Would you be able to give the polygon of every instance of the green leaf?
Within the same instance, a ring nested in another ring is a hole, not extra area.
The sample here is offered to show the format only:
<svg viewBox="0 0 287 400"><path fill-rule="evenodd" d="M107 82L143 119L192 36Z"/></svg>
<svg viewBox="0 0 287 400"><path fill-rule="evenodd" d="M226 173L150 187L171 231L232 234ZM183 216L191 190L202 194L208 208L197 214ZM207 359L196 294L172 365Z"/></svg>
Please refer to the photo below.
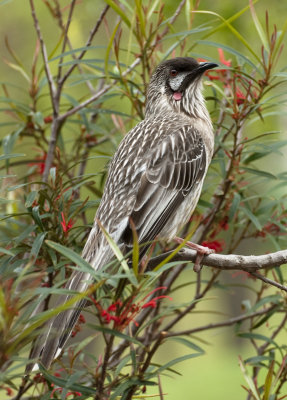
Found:
<svg viewBox="0 0 287 400"><path fill-rule="evenodd" d="M0 161L10 159L10 158L25 157L26 155L27 154L19 153L20 154L14 153L16 154L5 154L0 156Z"/></svg>
<svg viewBox="0 0 287 400"><path fill-rule="evenodd" d="M224 44L211 41L203 40L199 40L197 43L222 49L244 61L249 65L255 70L258 71L258 67L247 57L243 54L236 50L234 48Z"/></svg>
<svg viewBox="0 0 287 400"><path fill-rule="evenodd" d="M13 252L5 248L1 247L0 248L0 253L2 253L13 256L15 255Z"/></svg>
<svg viewBox="0 0 287 400"><path fill-rule="evenodd" d="M264 388L264 395L263 400L269 400L269 395L271 392L272 382L274 367L275 362L273 359L272 361L269 368L265 381Z"/></svg>
<svg viewBox="0 0 287 400"><path fill-rule="evenodd" d="M34 241L30 254L30 256L36 259L43 242L44 238L46 237L47 233L39 233Z"/></svg>
<svg viewBox="0 0 287 400"><path fill-rule="evenodd" d="M207 14L209 14L215 16L221 20L222 20L224 25L226 25L229 29L234 35L250 52L259 63L262 64L262 63L261 59L259 57L245 38L234 28L230 22L230 19L226 19L217 13L212 11L201 10L197 10L196 13Z"/></svg>
<svg viewBox="0 0 287 400"><path fill-rule="evenodd" d="M245 360L244 359L245 364L256 365L263 365L261 364L265 361L272 361L273 359L272 357L268 356L253 356L255 357L251 357Z"/></svg>
<svg viewBox="0 0 287 400"><path fill-rule="evenodd" d="M206 352L203 349L189 340L185 338L179 337L171 337L166 339L169 340L175 341L181 344L182 344L187 347L198 352L199 353L203 354Z"/></svg>
<svg viewBox="0 0 287 400"><path fill-rule="evenodd" d="M65 57L69 55L72 55L79 52L86 51L84 52L97 49L104 49L107 47L104 45L98 45L96 46L85 46L71 50L65 52L50 59L49 62L51 62L61 58ZM75 61L77 61L76 59Z"/></svg>
<svg viewBox="0 0 287 400"><path fill-rule="evenodd" d="M119 20L114 29L109 40L106 52L105 59L105 75L108 76L109 74L108 67L108 63L110 55L111 50L115 36L119 28L121 21L122 20Z"/></svg>
<svg viewBox="0 0 287 400"><path fill-rule="evenodd" d="M39 369L41 373L48 381L62 388L66 388L75 391L79 392L85 395L91 395L95 396L97 392L97 390L92 388L75 383L73 378L72 377L72 381L66 380L62 378L56 377L53 375L49 374L49 372L40 365L39 364ZM80 376L82 376L83 372L81 370ZM78 379L78 374L77 377Z"/></svg>
<svg viewBox="0 0 287 400"><path fill-rule="evenodd" d="M260 170L258 170L246 167L241 167L241 169L255 175L269 179L275 180L278 179L277 176L274 175L269 172Z"/></svg>
<svg viewBox="0 0 287 400"><path fill-rule="evenodd" d="M243 209L242 207L242 210L247 216L250 220L255 226L257 229L257 230L261 231L262 229L262 227L258 219L257 218L248 208L244 207Z"/></svg>
<svg viewBox="0 0 287 400"><path fill-rule="evenodd" d="M239 356L239 363L241 370L243 373L245 379L252 393L256 400L260 400L260 397L257 390L255 385L252 379L248 374L244 364L241 358Z"/></svg>
<svg viewBox="0 0 287 400"><path fill-rule="evenodd" d="M102 332L107 333L120 338L127 341L135 344L141 347L144 347L144 344L139 341L133 337L132 337L121 332L115 329L113 329L106 327L98 325L90 324L88 324L86 325L98 331Z"/></svg>
<svg viewBox="0 0 287 400"><path fill-rule="evenodd" d="M241 201L241 197L239 193L238 192L234 192L234 196L233 199L229 212L229 221L232 221L236 213L238 208Z"/></svg>
<svg viewBox="0 0 287 400"><path fill-rule="evenodd" d="M76 253L71 249L64 246L58 243L54 242L50 240L46 240L45 243L50 247L63 255L78 266L79 268L83 268L84 270L88 272L96 279L97 277L97 273L88 262L83 259L80 255Z"/></svg>
<svg viewBox="0 0 287 400"><path fill-rule="evenodd" d="M272 315L274 315L278 309L278 307L274 307L273 309L269 311L265 314L253 325L252 326L252 330L254 330L266 323L266 321L268 321Z"/></svg>
<svg viewBox="0 0 287 400"><path fill-rule="evenodd" d="M98 220L98 225L99 225L102 231L108 242L116 257L120 263L127 276L126 276L130 281L133 285L137 285L137 280L132 269L130 269L124 257L116 243L114 241L99 221Z"/></svg>
<svg viewBox="0 0 287 400"><path fill-rule="evenodd" d="M253 19L254 24L258 33L265 50L267 50L269 49L268 40L264 30L261 25L260 21L258 19L252 0L249 0L251 14ZM263 399L265 400L265 398Z"/></svg>
<svg viewBox="0 0 287 400"><path fill-rule="evenodd" d="M36 198L38 194L38 192L36 191L31 191L28 195L25 203L25 207L27 208L31 207Z"/></svg>
<svg viewBox="0 0 287 400"><path fill-rule="evenodd" d="M34 220L41 230L43 231L45 230L43 224L41 220L41 216L39 212L39 206L36 206L32 208L32 216Z"/></svg>
<svg viewBox="0 0 287 400"><path fill-rule="evenodd" d="M105 0L105 1L110 7L114 9L114 10L121 18L126 24L129 28L131 28L131 24L129 19L125 12L118 6L117 5L113 0Z"/></svg>
<svg viewBox="0 0 287 400"><path fill-rule="evenodd" d="M273 295L267 296L259 300L250 310L252 312L253 312L257 309L261 307L267 303L279 304L282 300L282 296L280 294L277 294Z"/></svg>
<svg viewBox="0 0 287 400"><path fill-rule="evenodd" d="M242 338L246 338L248 339L264 341L270 344L272 344L279 350L282 355L282 350L278 345L273 339L268 337L261 334L251 332L247 332L245 333L238 333L238 336Z"/></svg>
<svg viewBox="0 0 287 400"><path fill-rule="evenodd" d="M198 353L189 354L182 356L172 360L158 368L156 371L151 374L151 376L155 376L161 373L166 370L168 370L173 366L186 360L197 357L203 354L202 352L196 352Z"/></svg>
<svg viewBox="0 0 287 400"><path fill-rule="evenodd" d="M33 322L18 335L16 339L12 342L6 350L7 354L13 353L19 344L28 337L38 328L43 325L43 323L62 312L70 308L84 298L90 295L94 292L101 286L102 286L103 282L98 282L98 283L90 286L85 292L77 294L65 302L65 304L62 304L52 309L38 314L33 318Z"/></svg>

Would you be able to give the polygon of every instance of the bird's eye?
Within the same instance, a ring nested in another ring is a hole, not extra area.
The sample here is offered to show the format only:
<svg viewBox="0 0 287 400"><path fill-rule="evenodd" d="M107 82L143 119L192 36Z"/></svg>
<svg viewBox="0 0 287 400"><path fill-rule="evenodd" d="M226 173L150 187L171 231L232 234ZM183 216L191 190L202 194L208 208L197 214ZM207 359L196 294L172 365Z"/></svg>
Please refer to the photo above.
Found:
<svg viewBox="0 0 287 400"><path fill-rule="evenodd" d="M178 72L178 71L174 69L170 71L170 76L174 77L177 76Z"/></svg>

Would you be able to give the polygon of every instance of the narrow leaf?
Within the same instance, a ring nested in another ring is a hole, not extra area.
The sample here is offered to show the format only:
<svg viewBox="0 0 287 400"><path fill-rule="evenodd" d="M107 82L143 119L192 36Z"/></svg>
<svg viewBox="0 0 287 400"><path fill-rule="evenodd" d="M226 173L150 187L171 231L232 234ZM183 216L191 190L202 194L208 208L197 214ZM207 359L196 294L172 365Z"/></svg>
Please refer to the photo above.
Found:
<svg viewBox="0 0 287 400"><path fill-rule="evenodd" d="M254 24L259 35L261 41L266 51L267 50L269 49L268 41L264 30L259 20L258 19L252 0L249 0L250 9Z"/></svg>
<svg viewBox="0 0 287 400"><path fill-rule="evenodd" d="M269 400L269 395L271 392L272 380L274 368L274 364L275 362L273 359L272 361L269 368L265 381L264 390L264 395L263 400Z"/></svg>
<svg viewBox="0 0 287 400"><path fill-rule="evenodd" d="M80 268L82 267L86 270L90 272L95 279L97 278L97 274L96 272L88 262L83 259L80 255L76 253L71 249L64 246L58 243L54 242L50 240L45 240L46 244L53 249L60 253L66 257L74 263Z"/></svg>
<svg viewBox="0 0 287 400"><path fill-rule="evenodd" d="M99 221L98 222L98 223L102 231L108 242L116 257L121 264L121 265L127 276L127 277L133 285L137 285L137 280L133 272L129 267L126 260L125 259L118 246L117 245L105 229Z"/></svg>
<svg viewBox="0 0 287 400"><path fill-rule="evenodd" d="M113 0L105 0L105 1L121 18L126 24L129 28L131 27L131 23L129 19L123 10L118 6L117 5Z"/></svg>
<svg viewBox="0 0 287 400"><path fill-rule="evenodd" d="M39 233L34 241L31 251L30 256L34 258L35 259L37 258L39 251L42 245L44 239L47 233Z"/></svg>

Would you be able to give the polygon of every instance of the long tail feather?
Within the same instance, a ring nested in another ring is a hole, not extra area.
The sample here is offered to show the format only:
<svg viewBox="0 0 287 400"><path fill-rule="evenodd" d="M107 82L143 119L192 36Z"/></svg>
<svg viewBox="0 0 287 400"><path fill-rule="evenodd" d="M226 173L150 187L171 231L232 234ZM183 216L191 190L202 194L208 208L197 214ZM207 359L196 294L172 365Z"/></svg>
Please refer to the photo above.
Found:
<svg viewBox="0 0 287 400"><path fill-rule="evenodd" d="M66 342L70 336L77 322L81 312L87 302L86 298L73 305L73 308L62 311L44 325L43 330L44 331L36 340L31 351L30 356L30 360L40 360L41 364L46 368L49 368L52 362L60 353ZM65 288L72 291L83 292L87 290L89 286L89 279L91 279L90 274L82 272L75 271L67 283ZM72 298L72 295L61 295L57 302L57 306L66 304L66 302ZM26 369L26 374L29 374L33 369L38 368L36 364L30 363Z"/></svg>

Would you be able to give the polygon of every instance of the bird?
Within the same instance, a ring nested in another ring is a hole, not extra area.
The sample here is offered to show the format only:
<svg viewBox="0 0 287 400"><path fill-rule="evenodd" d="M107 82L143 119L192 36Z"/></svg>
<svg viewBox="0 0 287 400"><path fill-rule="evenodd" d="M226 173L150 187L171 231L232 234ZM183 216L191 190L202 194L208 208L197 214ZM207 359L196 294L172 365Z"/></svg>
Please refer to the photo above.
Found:
<svg viewBox="0 0 287 400"><path fill-rule="evenodd" d="M151 77L147 90L145 118L126 134L111 161L101 201L95 216L95 220L83 250L82 257L97 271L114 259L114 253L102 229L104 229L125 255L133 247L133 230L136 229L140 250L140 259L145 255L152 241L156 239L172 240L180 229L190 218L198 202L207 170L212 158L214 145L214 137L211 119L206 106L202 91L202 79L204 72L218 66L212 62L200 62L190 57L178 57L160 62ZM45 368L49 368L54 359L58 357L67 342L85 304L86 300L80 300L74 307L61 312L50 320L36 340L30 354L30 359L37 359ZM91 275L86 271L75 270L64 287L73 292L85 292L91 283ZM72 294L59 296L58 305L64 304L72 298ZM203 249L195 243L195 248L200 252L204 253ZM26 368L31 371L31 365Z"/></svg>

